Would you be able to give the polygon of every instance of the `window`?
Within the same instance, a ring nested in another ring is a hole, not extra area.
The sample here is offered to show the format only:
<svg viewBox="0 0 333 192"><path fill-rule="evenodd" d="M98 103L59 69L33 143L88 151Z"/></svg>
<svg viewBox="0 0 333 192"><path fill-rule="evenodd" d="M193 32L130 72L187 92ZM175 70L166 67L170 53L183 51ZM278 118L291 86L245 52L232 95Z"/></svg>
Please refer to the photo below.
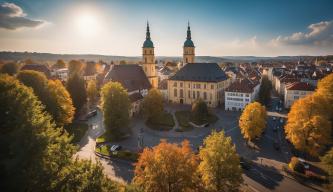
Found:
<svg viewBox="0 0 333 192"><path fill-rule="evenodd" d="M183 89L180 89L180 97L183 98Z"/></svg>
<svg viewBox="0 0 333 192"><path fill-rule="evenodd" d="M145 56L145 63L147 63L147 58Z"/></svg>
<svg viewBox="0 0 333 192"><path fill-rule="evenodd" d="M297 99L299 99L299 96L294 96L295 101Z"/></svg>
<svg viewBox="0 0 333 192"><path fill-rule="evenodd" d="M212 100L212 93L210 93L210 100Z"/></svg>
<svg viewBox="0 0 333 192"><path fill-rule="evenodd" d="M207 100L207 93L205 91L203 94L204 100Z"/></svg>
<svg viewBox="0 0 333 192"><path fill-rule="evenodd" d="M197 88L200 89L201 87L201 85L199 84L197 84Z"/></svg>
<svg viewBox="0 0 333 192"><path fill-rule="evenodd" d="M204 84L204 89L206 89L206 84Z"/></svg>
<svg viewBox="0 0 333 192"><path fill-rule="evenodd" d="M188 88L190 88L190 82L188 85Z"/></svg>
<svg viewBox="0 0 333 192"><path fill-rule="evenodd" d="M193 99L195 99L195 91L193 91Z"/></svg>
<svg viewBox="0 0 333 192"><path fill-rule="evenodd" d="M180 83L180 87L183 87L183 83L181 81Z"/></svg>
<svg viewBox="0 0 333 192"><path fill-rule="evenodd" d="M250 101L248 100L250 99L245 99L246 102Z"/></svg>
<svg viewBox="0 0 333 192"><path fill-rule="evenodd" d="M174 97L177 97L177 89L174 89Z"/></svg>
<svg viewBox="0 0 333 192"><path fill-rule="evenodd" d="M172 86L177 87L177 82L174 82L174 85Z"/></svg>
<svg viewBox="0 0 333 192"><path fill-rule="evenodd" d="M212 83L211 88L212 89L214 89L214 85Z"/></svg>
<svg viewBox="0 0 333 192"><path fill-rule="evenodd" d="M246 97L249 97L249 94L246 94Z"/></svg>
<svg viewBox="0 0 333 192"><path fill-rule="evenodd" d="M201 92L197 91L197 98L200 98L200 93Z"/></svg>
<svg viewBox="0 0 333 192"><path fill-rule="evenodd" d="M191 98L191 91L189 89L188 94L188 98Z"/></svg>

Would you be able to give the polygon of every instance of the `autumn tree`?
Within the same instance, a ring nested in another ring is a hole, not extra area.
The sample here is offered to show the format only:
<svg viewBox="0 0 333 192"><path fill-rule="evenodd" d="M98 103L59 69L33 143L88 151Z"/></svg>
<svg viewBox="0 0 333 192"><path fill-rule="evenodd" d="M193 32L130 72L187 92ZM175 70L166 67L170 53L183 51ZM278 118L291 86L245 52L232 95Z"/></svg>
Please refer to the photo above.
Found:
<svg viewBox="0 0 333 192"><path fill-rule="evenodd" d="M250 141L256 137L259 137L262 133L266 126L266 121L267 115L265 107L260 104L261 103L255 102L247 105L243 111L239 120L239 126L244 137L246 139Z"/></svg>
<svg viewBox="0 0 333 192"><path fill-rule="evenodd" d="M65 68L66 67L66 63L61 59L57 60L57 61L52 67L56 69Z"/></svg>
<svg viewBox="0 0 333 192"><path fill-rule="evenodd" d="M60 81L56 80L57 81L48 80L44 74L40 72L28 70L18 72L17 78L25 85L32 88L35 94L45 107L45 109L53 118L58 126L62 126L71 123L73 118L74 113L74 109L70 95Z"/></svg>
<svg viewBox="0 0 333 192"><path fill-rule="evenodd" d="M0 149L0 163L1 177L0 188L4 191L106 191L117 191L114 182L107 179L103 173L100 164L94 165L87 161L77 160L73 161L73 155L76 151L76 147L70 144L70 137L62 128L58 128L53 124L51 116L43 111L44 108L41 103L30 88L26 87L13 77L6 75L0 75L0 142L2 147Z"/></svg>
<svg viewBox="0 0 333 192"><path fill-rule="evenodd" d="M76 108L76 114L81 109L86 102L87 100L87 94L85 84L85 82L83 78L80 74L76 73L73 74L69 76L66 86L66 87L72 99L74 107Z"/></svg>
<svg viewBox="0 0 333 192"><path fill-rule="evenodd" d="M328 106L327 101L319 95L314 94L305 97L298 100L293 104L289 113L287 123L285 127L285 132L287 137L296 149L306 152L314 156L318 156L320 151L324 148L326 144L330 143L331 129L331 123L329 119L327 114L324 113L326 106Z"/></svg>
<svg viewBox="0 0 333 192"><path fill-rule="evenodd" d="M0 73L8 74L9 75L13 75L17 73L19 69L19 68L18 64L14 62L9 62L11 63L6 63L1 66Z"/></svg>
<svg viewBox="0 0 333 192"><path fill-rule="evenodd" d="M137 163L135 165L135 175L133 181L134 185L138 186L142 190L146 192L153 192L157 191L164 192L175 192L194 191L196 187L201 182L198 182L198 177L197 172L198 162L196 157L192 151L189 142L185 141L179 146L175 144L168 143L163 139L160 144L152 148L145 148L142 153L141 153Z"/></svg>
<svg viewBox="0 0 333 192"><path fill-rule="evenodd" d="M204 143L202 148L200 148L199 156L201 161L199 165L199 172L201 176L202 181L207 191L217 192L224 191L237 191L239 187L242 182L242 173L240 165L240 160L238 155L237 155L235 146L232 142L231 137L226 137L223 131L219 132L213 131L209 136L204 139Z"/></svg>
<svg viewBox="0 0 333 192"><path fill-rule="evenodd" d="M129 115L130 103L129 98L127 92L120 83L116 82L108 82L103 86L101 90L102 108L104 119L104 124L108 132L112 137L117 138L121 137L124 133L126 127L127 129L129 122Z"/></svg>
<svg viewBox="0 0 333 192"><path fill-rule="evenodd" d="M197 99L192 105L192 109L191 113L192 119L196 122L201 123L207 121L209 114L208 108L206 103L201 99Z"/></svg>
<svg viewBox="0 0 333 192"><path fill-rule="evenodd" d="M333 190L333 146L322 158L321 156L321 161L325 166L325 168L329 175L329 183L328 188L331 190Z"/></svg>
<svg viewBox="0 0 333 192"><path fill-rule="evenodd" d="M147 96L144 99L143 104L143 108L144 112L148 119L148 120L151 119L157 118L161 116L164 110L163 102L163 98L161 92L157 89L150 89Z"/></svg>
<svg viewBox="0 0 333 192"><path fill-rule="evenodd" d="M324 98L328 100L330 107L330 109L333 109L333 73L332 73L327 76L319 81L318 84L316 92L316 94L318 94ZM330 116L331 115L330 119L333 120L333 115L332 111L329 112L331 112Z"/></svg>
<svg viewBox="0 0 333 192"><path fill-rule="evenodd" d="M71 60L68 64L68 75L71 76L76 73L81 74L84 66L83 65L81 61L77 60Z"/></svg>
<svg viewBox="0 0 333 192"><path fill-rule="evenodd" d="M262 105L266 105L266 107L269 103L271 99L271 95L272 85L269 79L265 76L264 78L263 76L261 83L258 95L258 100Z"/></svg>
<svg viewBox="0 0 333 192"><path fill-rule="evenodd" d="M96 81L92 80L91 79L88 83L87 88L87 94L89 103L92 104L96 101L98 94L97 86L96 85Z"/></svg>

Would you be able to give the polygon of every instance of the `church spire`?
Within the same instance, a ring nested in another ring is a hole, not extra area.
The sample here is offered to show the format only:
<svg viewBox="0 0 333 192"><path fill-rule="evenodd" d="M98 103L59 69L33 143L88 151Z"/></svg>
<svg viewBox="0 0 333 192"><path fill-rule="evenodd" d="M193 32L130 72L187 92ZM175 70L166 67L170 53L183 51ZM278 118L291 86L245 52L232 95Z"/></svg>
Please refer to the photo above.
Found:
<svg viewBox="0 0 333 192"><path fill-rule="evenodd" d="M149 23L147 20L147 26L146 35L146 39L149 40L150 40L150 32L149 27Z"/></svg>
<svg viewBox="0 0 333 192"><path fill-rule="evenodd" d="M188 24L187 35L187 39L190 40L191 40L191 35L190 24L188 20Z"/></svg>

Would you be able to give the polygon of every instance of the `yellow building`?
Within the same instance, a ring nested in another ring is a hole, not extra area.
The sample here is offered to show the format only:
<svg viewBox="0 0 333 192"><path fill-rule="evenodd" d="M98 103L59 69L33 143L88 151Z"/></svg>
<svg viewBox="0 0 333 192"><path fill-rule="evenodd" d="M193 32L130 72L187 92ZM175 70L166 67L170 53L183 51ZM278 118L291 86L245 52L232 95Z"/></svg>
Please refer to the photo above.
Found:
<svg viewBox="0 0 333 192"><path fill-rule="evenodd" d="M149 26L149 24L147 23L146 40L145 40L142 48L143 50L143 62L142 66L145 73L149 81L153 88L157 88L158 86L158 78L156 74L155 64L154 47L153 43L151 40Z"/></svg>
<svg viewBox="0 0 333 192"><path fill-rule="evenodd" d="M187 104L191 104L200 98L206 102L209 107L216 107L224 102L224 90L230 85L231 81L226 75L223 70L219 67L217 63L195 63L195 47L193 42L191 38L191 32L189 24L188 26L187 33L187 37L183 47L183 65L181 69L174 75L168 79L167 86L167 90L168 98L169 102L174 103Z"/></svg>

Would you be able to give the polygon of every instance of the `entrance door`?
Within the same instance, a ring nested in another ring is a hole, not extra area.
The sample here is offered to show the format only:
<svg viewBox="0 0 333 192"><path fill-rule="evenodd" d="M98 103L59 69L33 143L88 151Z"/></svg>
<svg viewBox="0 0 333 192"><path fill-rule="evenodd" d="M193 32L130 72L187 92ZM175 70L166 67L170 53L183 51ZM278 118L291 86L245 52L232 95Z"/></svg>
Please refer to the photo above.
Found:
<svg viewBox="0 0 333 192"><path fill-rule="evenodd" d="M180 104L183 104L183 99L180 99Z"/></svg>

